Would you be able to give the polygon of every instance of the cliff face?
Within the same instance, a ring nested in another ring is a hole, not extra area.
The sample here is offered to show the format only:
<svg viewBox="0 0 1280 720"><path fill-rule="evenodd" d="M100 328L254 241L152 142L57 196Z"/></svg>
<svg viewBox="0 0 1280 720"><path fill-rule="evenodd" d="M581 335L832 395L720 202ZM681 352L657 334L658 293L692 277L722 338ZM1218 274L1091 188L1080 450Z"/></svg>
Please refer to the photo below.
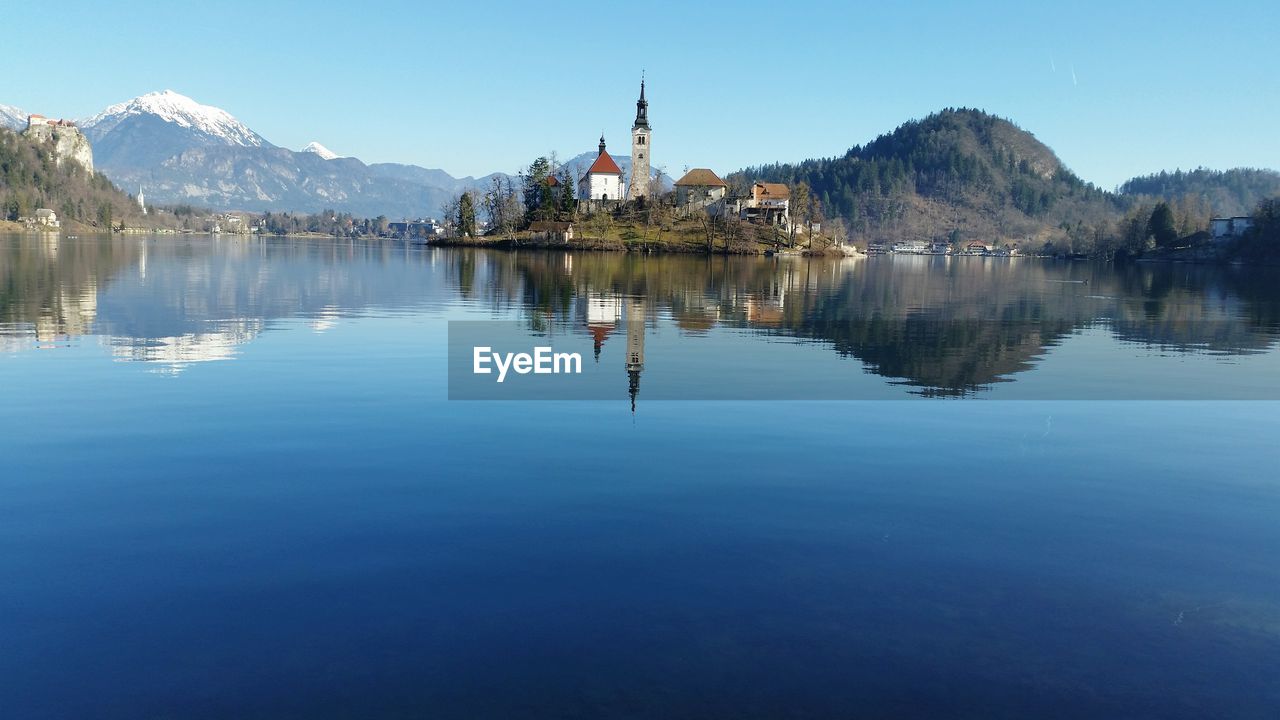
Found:
<svg viewBox="0 0 1280 720"><path fill-rule="evenodd" d="M77 162L91 175L94 171L92 148L88 140L78 128L68 125L34 125L25 131L26 135L40 141L53 143L58 165L68 160Z"/></svg>

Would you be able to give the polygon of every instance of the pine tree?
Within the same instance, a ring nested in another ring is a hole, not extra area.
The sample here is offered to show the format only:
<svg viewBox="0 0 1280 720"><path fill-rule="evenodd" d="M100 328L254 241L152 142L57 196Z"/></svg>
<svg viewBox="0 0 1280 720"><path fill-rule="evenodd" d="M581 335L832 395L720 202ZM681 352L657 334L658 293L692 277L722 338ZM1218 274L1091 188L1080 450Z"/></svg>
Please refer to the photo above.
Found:
<svg viewBox="0 0 1280 720"><path fill-rule="evenodd" d="M574 188L571 175L569 171L563 170L559 178L560 188L559 211L563 219L568 220L572 218L576 205Z"/></svg>
<svg viewBox="0 0 1280 720"><path fill-rule="evenodd" d="M1167 203L1161 202L1154 209L1148 223L1148 233L1154 237L1158 247L1171 247L1179 240L1173 212Z"/></svg>
<svg viewBox="0 0 1280 720"><path fill-rule="evenodd" d="M460 237L473 237L476 233L476 220L474 204L470 192L465 192L459 197L458 207L457 230Z"/></svg>

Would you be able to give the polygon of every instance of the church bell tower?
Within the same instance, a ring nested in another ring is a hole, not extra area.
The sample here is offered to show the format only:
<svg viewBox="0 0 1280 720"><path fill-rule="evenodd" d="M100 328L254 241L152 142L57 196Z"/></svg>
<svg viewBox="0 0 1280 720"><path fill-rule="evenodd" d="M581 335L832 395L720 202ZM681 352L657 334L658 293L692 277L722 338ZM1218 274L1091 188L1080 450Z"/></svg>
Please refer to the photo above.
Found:
<svg viewBox="0 0 1280 720"><path fill-rule="evenodd" d="M631 172L627 196L627 200L636 200L649 194L651 130L647 115L648 103L645 97L645 83L642 77L636 116L632 129Z"/></svg>

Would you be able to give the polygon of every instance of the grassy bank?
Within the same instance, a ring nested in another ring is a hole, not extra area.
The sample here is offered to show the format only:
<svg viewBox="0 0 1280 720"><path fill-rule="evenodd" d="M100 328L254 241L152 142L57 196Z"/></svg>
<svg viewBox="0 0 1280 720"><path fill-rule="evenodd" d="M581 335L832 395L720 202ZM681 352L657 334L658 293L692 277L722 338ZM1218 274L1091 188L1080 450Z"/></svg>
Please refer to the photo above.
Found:
<svg viewBox="0 0 1280 720"><path fill-rule="evenodd" d="M434 244L476 247L507 248L535 248L592 251L615 251L659 253L718 254L761 254L785 240L785 235L771 228L737 221L722 221L712 224L699 219L679 219L656 223L605 216L595 216L573 224L573 236L570 240L527 231L516 232L508 236L484 236L438 240Z"/></svg>

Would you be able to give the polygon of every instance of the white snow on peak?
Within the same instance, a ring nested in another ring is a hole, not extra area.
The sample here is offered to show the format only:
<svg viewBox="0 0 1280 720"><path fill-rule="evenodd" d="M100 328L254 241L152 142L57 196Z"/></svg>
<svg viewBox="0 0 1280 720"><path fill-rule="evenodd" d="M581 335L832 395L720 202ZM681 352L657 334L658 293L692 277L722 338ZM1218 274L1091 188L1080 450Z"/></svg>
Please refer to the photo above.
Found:
<svg viewBox="0 0 1280 720"><path fill-rule="evenodd" d="M338 158L338 155L321 144L313 141L304 147L300 152L309 153L313 153L325 160L330 160Z"/></svg>
<svg viewBox="0 0 1280 720"><path fill-rule="evenodd" d="M155 116L166 122L176 124L222 140L229 145L258 147L267 143L260 136L224 110L201 104L190 98L170 90L147 94L112 106L82 123L83 127L93 129L98 135L108 132L128 117L147 114Z"/></svg>
<svg viewBox="0 0 1280 720"><path fill-rule="evenodd" d="M25 129L27 122L28 114L21 109L11 106L0 104L0 127L7 127L11 129L18 130Z"/></svg>

